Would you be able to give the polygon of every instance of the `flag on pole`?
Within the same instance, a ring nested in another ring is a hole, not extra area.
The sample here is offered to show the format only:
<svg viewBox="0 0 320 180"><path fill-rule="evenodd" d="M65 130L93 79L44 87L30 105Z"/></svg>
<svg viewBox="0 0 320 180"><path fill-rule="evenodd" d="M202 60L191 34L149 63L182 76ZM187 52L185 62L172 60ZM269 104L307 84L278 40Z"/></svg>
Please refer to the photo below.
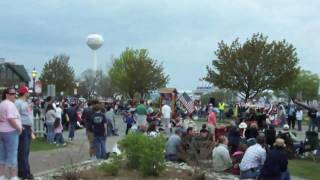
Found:
<svg viewBox="0 0 320 180"><path fill-rule="evenodd" d="M178 99L183 105L187 110L190 115L194 110L194 105L192 100L188 95L188 94L184 92Z"/></svg>

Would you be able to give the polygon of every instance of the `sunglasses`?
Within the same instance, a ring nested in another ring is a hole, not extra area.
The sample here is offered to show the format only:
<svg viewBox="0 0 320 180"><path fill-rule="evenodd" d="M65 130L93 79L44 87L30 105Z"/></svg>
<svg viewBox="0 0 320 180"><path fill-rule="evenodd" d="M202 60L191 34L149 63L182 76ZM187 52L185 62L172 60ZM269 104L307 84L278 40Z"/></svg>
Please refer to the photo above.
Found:
<svg viewBox="0 0 320 180"><path fill-rule="evenodd" d="M10 95L16 95L16 93L7 93Z"/></svg>

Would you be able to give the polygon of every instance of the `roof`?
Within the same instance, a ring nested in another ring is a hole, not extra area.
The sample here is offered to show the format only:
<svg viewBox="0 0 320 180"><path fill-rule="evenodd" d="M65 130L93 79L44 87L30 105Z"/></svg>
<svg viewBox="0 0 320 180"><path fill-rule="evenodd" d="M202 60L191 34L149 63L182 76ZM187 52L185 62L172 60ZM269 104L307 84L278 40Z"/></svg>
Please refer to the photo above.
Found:
<svg viewBox="0 0 320 180"><path fill-rule="evenodd" d="M31 80L24 66L22 65L18 65L7 63L6 63L8 67L12 69L23 81L28 82Z"/></svg>
<svg viewBox="0 0 320 180"><path fill-rule="evenodd" d="M177 90L174 88L161 88L160 90L159 88L159 93L163 94L170 93L177 93Z"/></svg>

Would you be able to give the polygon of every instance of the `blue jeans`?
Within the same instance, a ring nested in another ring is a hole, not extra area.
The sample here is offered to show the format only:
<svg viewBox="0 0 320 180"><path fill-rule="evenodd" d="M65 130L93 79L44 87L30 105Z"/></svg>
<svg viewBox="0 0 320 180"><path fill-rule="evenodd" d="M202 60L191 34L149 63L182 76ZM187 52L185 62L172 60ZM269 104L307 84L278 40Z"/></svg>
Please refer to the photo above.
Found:
<svg viewBox="0 0 320 180"><path fill-rule="evenodd" d="M106 157L106 137L102 136L95 136L94 141L95 146L96 154L97 159L102 159Z"/></svg>
<svg viewBox="0 0 320 180"><path fill-rule="evenodd" d="M289 171L287 170L281 174L281 179L284 180L290 180L291 179L290 176Z"/></svg>
<svg viewBox="0 0 320 180"><path fill-rule="evenodd" d="M308 130L311 131L315 131L315 127L317 126L317 118L310 118L309 126Z"/></svg>
<svg viewBox="0 0 320 180"><path fill-rule="evenodd" d="M75 130L76 126L76 122L70 121L69 124L69 130L68 128L69 134L69 138L73 140L74 138Z"/></svg>
<svg viewBox="0 0 320 180"><path fill-rule="evenodd" d="M258 177L259 177L260 173L260 169L258 168L253 168L255 169L245 171L241 171L240 174L240 179L254 179Z"/></svg>
<svg viewBox="0 0 320 180"><path fill-rule="evenodd" d="M55 135L55 139L57 144L64 144L64 139L62 133L56 133Z"/></svg>
<svg viewBox="0 0 320 180"><path fill-rule="evenodd" d="M47 131L47 142L49 143L53 143L54 141L54 127L53 123L46 123Z"/></svg>
<svg viewBox="0 0 320 180"><path fill-rule="evenodd" d="M23 126L24 128L22 132L19 137L18 154L18 176L21 177L26 177L31 174L30 171L29 157L31 140L32 132L31 127L29 126Z"/></svg>
<svg viewBox="0 0 320 180"><path fill-rule="evenodd" d="M19 134L17 131L14 131L10 132L0 132L0 163L1 165L5 165L8 167L15 167L17 163L18 146L19 140Z"/></svg>

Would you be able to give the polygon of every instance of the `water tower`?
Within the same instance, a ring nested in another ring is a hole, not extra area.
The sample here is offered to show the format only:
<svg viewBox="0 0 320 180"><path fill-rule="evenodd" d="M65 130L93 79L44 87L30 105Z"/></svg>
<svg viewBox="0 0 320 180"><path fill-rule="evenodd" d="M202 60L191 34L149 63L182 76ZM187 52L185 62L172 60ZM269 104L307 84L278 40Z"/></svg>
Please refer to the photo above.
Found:
<svg viewBox="0 0 320 180"><path fill-rule="evenodd" d="M103 44L104 40L102 36L98 34L91 34L87 36L87 45L92 49L93 53L93 70L96 71L97 71L97 59L96 50L100 48Z"/></svg>

